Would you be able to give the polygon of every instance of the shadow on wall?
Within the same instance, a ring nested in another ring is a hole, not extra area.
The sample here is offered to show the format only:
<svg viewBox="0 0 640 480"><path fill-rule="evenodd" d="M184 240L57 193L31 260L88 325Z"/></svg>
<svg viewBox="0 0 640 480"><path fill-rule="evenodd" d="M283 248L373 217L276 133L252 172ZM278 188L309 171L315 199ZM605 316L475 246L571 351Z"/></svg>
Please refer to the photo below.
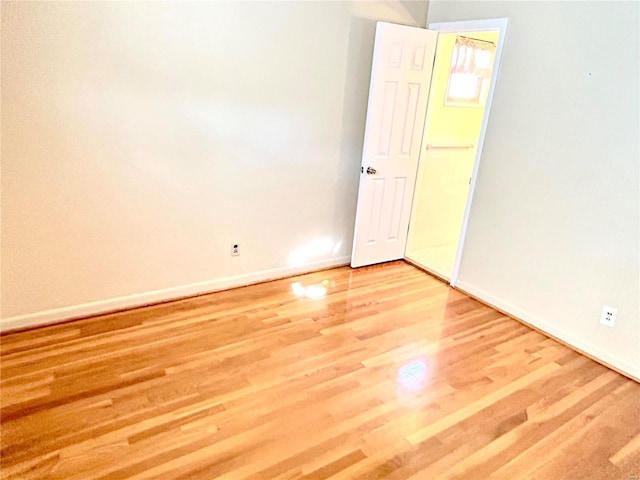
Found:
<svg viewBox="0 0 640 480"><path fill-rule="evenodd" d="M416 22L415 26L426 27L427 23L428 13L428 4L429 4L427 0L418 1L414 0L401 0L398 2L401 6L411 17Z"/></svg>
<svg viewBox="0 0 640 480"><path fill-rule="evenodd" d="M342 115L342 136L340 142L340 160L336 178L340 180L339 200L335 204L334 221L338 222L340 218L344 218L344 209L349 210L349 218L353 219L345 234L345 250L351 252L359 182L359 177L366 118L376 26L377 21L383 21L411 26L425 27L427 17L427 1L403 0L390 2L352 2L352 7L347 48Z"/></svg>

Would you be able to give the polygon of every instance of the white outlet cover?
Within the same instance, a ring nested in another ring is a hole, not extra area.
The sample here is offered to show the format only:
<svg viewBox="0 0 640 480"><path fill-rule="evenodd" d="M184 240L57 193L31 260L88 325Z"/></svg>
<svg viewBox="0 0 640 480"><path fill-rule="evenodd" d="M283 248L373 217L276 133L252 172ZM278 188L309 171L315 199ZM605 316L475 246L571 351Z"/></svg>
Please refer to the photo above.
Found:
<svg viewBox="0 0 640 480"><path fill-rule="evenodd" d="M617 314L617 310L616 308L605 305L602 310L601 318L600 323L607 326L612 327L614 326Z"/></svg>

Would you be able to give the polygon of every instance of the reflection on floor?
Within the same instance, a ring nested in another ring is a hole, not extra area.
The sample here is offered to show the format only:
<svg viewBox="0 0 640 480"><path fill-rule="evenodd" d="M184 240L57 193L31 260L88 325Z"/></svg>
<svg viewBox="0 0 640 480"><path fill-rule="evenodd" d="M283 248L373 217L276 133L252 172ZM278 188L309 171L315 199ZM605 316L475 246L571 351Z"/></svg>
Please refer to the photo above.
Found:
<svg viewBox="0 0 640 480"><path fill-rule="evenodd" d="M1 479L70 479L301 479L474 480L549 479L632 480L640 475L640 385L400 261L352 269L348 266L0 336Z"/></svg>
<svg viewBox="0 0 640 480"><path fill-rule="evenodd" d="M448 244L412 251L407 254L407 258L418 264L428 270L448 280L450 279L452 275L456 252L456 244Z"/></svg>

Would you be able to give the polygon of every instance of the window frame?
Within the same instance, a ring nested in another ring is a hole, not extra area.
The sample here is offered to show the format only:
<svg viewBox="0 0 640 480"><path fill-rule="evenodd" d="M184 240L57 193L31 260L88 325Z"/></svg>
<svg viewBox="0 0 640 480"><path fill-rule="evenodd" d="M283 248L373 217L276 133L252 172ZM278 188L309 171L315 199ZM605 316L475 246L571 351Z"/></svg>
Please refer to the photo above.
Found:
<svg viewBox="0 0 640 480"><path fill-rule="evenodd" d="M482 107L486 104L491 76L492 65L495 58L496 45L490 41L471 38L458 34L452 51L447 84L444 101L444 106ZM452 95L451 90L453 85L452 80L456 77L471 77L476 79L475 91L472 96ZM478 64L479 52L489 54L488 66L484 67Z"/></svg>

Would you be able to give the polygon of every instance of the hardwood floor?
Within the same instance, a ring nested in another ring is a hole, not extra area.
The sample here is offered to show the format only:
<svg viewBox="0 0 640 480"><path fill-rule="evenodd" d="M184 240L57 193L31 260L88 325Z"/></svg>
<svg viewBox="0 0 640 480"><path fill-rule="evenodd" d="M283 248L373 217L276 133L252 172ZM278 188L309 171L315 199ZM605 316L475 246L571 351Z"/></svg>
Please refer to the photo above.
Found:
<svg viewBox="0 0 640 480"><path fill-rule="evenodd" d="M354 270L346 267L150 307L1 336L2 479L121 479L125 478L194 479L488 479L640 479L640 385L452 289L408 264L398 262Z"/></svg>

